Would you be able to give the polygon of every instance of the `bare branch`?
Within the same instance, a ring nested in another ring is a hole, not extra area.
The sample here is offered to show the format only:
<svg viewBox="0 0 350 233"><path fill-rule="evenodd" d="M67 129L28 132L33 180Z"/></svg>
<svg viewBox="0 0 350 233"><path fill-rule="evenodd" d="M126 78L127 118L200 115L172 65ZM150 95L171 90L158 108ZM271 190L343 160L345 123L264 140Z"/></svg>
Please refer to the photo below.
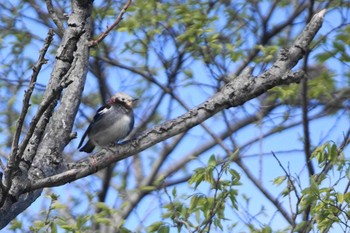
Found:
<svg viewBox="0 0 350 233"><path fill-rule="evenodd" d="M10 156L10 160L8 164L9 169L12 165L13 165L16 159L18 149L18 145L20 136L23 126L24 120L28 111L30 104L29 102L36 83L37 78L43 64L44 64L48 61L45 59L45 55L53 39L54 33L52 29L50 29L48 33L48 36L46 37L44 45L40 52L40 54L37 63L32 67L33 72L27 91L25 91L25 95L23 100L23 104L20 116L16 124L16 132L15 132L11 148L12 148L12 150Z"/></svg>
<svg viewBox="0 0 350 233"><path fill-rule="evenodd" d="M51 0L45 0L48 11L53 21L57 27L60 34L61 35L63 35L64 31L64 27L62 23L57 15L55 10L54 8Z"/></svg>
<svg viewBox="0 0 350 233"><path fill-rule="evenodd" d="M105 31L95 40L90 41L89 47L93 47L100 43L114 28L118 26L121 21L123 17L123 16L128 8L131 4L132 0L128 0L123 7L120 12L115 21L111 26L107 27L106 31Z"/></svg>
<svg viewBox="0 0 350 233"><path fill-rule="evenodd" d="M19 149L18 145L20 136L22 131L24 121L30 106L29 102L32 94L35 87L37 78L43 64L46 64L47 60L45 58L46 53L53 39L54 33L52 29L50 29L47 36L43 47L40 51L39 57L36 63L32 68L33 72L29 84L29 86L24 96L22 109L18 120L16 124L16 129L12 143L11 149L10 160L8 161L7 168L5 172L6 176L5 185L8 191L11 187L12 179L12 175L15 170L20 168L18 166L23 150L18 151ZM21 147L25 147L30 139L26 140L22 140Z"/></svg>

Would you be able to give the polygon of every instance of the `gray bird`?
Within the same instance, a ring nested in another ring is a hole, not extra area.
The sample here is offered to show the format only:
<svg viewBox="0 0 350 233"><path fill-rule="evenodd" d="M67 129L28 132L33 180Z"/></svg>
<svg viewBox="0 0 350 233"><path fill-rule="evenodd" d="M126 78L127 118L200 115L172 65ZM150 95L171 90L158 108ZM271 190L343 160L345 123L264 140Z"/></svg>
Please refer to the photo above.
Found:
<svg viewBox="0 0 350 233"><path fill-rule="evenodd" d="M117 93L113 96L112 96L107 104L99 108L91 123L85 132L79 144L80 151L91 153L96 146L105 147L112 145L112 144L121 140L127 136L133 128L134 124L133 104L138 99L134 99L127 94L123 93ZM82 148L81 146L86 136L89 138L86 144Z"/></svg>

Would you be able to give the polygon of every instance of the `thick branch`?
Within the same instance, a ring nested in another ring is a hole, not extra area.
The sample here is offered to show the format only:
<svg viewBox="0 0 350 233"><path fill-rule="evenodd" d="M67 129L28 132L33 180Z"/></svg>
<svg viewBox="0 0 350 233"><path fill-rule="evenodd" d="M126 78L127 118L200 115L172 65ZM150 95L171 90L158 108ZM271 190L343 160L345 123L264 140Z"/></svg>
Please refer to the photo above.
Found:
<svg viewBox="0 0 350 233"><path fill-rule="evenodd" d="M47 105L43 111L39 121L38 121L33 133L21 159L20 166L21 171L14 176L12 188L6 197L3 205L0 209L0 229L7 225L10 221L34 202L37 197L41 195L41 189L21 196L32 179L49 176L58 172L59 166L62 159L62 152L64 148L71 139L71 131L80 101L80 97L85 83L89 53L88 42L90 38L91 28L91 23L90 19L92 4L91 0L74 0L72 3L73 11L68 21L68 25L57 53L54 68L42 100L42 104ZM61 97L60 104L55 110L53 114L52 113L60 96ZM70 83L69 87L65 89L62 97L60 92Z"/></svg>

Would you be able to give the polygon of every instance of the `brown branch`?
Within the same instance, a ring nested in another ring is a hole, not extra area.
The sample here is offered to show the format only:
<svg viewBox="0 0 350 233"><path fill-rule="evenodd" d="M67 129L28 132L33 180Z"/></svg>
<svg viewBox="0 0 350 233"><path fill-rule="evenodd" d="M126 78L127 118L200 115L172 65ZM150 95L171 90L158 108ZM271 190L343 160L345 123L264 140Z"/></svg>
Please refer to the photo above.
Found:
<svg viewBox="0 0 350 233"><path fill-rule="evenodd" d="M111 26L107 27L107 28L104 32L100 34L96 40L94 40L90 41L89 46L89 47L93 47L100 43L115 27L119 25L119 24L123 18L123 16L128 8L131 4L132 0L128 0L123 7L120 12L115 21Z"/></svg>

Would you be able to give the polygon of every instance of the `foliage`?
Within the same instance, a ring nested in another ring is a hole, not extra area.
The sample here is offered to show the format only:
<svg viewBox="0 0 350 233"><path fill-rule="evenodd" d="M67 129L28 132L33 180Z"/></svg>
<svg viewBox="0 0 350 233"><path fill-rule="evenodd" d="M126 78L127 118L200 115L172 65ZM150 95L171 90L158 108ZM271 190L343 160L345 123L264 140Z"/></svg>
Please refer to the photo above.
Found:
<svg viewBox="0 0 350 233"><path fill-rule="evenodd" d="M349 134L349 53L349 5L342 1L316 1L311 4L305 0L294 4L289 1L230 1L224 0L150 1L134 0L118 26L97 46L90 49L89 72L74 128L80 138L95 111L114 91L124 91L140 99L135 109L136 127L130 138L162 122L175 118L208 99L225 85L249 67L254 67L253 74L257 75L271 67L282 48L289 47L314 14L324 8L329 8L322 30L314 39L309 51L305 51L305 59L294 68L305 71L306 83L276 87L241 106L224 110L197 127L175 136L102 171L61 188L48 188L49 195L36 201L44 206L41 213L32 206L6 228L14 232L29 230L33 232L91 232L103 229L125 232L272 232L349 231ZM49 27L56 31L55 39L46 56L47 61L39 75L24 124L21 139L27 132L30 120L40 104L54 64L56 53L64 32L59 31L45 5L48 1L26 0L0 2L0 99L0 164L2 173L7 163L17 119L21 111L23 93L27 90L32 70ZM114 21L126 1L95 1L91 17L93 24L93 39L104 32ZM60 22L66 27L71 10L71 1L52 1ZM66 146L63 157L68 161L88 156L76 150L76 139Z"/></svg>

